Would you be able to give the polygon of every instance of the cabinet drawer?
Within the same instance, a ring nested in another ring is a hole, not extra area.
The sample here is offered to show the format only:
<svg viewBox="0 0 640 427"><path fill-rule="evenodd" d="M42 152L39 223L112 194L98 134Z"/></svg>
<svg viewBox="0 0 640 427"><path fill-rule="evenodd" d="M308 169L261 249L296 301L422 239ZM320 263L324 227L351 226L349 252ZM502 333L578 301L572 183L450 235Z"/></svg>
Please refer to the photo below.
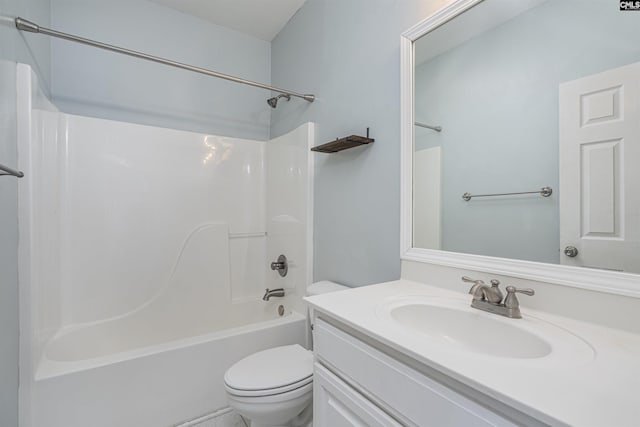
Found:
<svg viewBox="0 0 640 427"><path fill-rule="evenodd" d="M354 426L385 427L403 427L392 418L318 363L314 367L314 427L350 427Z"/></svg>
<svg viewBox="0 0 640 427"><path fill-rule="evenodd" d="M315 352L318 361L336 371L338 375L368 395L404 422L420 426L472 426L476 427L489 426L515 426L515 424L484 407L387 355L354 337L318 318L314 331Z"/></svg>

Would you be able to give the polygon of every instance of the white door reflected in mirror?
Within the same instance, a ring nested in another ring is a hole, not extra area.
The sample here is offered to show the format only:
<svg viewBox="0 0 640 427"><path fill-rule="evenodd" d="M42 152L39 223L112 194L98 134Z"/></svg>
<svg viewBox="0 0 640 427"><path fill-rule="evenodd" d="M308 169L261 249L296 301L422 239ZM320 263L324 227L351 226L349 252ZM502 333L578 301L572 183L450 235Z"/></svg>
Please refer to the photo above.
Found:
<svg viewBox="0 0 640 427"><path fill-rule="evenodd" d="M640 63L634 63L560 85L560 220L561 246L574 246L576 251L561 257L562 264L640 273L640 162Z"/></svg>

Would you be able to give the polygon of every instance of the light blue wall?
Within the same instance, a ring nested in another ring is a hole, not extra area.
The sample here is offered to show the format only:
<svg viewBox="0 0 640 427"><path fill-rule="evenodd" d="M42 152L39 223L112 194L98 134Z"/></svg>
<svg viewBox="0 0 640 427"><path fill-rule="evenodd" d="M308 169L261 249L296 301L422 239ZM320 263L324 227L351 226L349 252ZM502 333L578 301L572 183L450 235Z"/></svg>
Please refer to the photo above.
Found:
<svg viewBox="0 0 640 427"><path fill-rule="evenodd" d="M318 143L324 143L339 137L355 134L363 135L368 125L375 143L367 148L356 148L333 154L314 154L316 161L314 212L314 280L329 279L355 286L395 279L400 276L399 243L400 146L399 107L400 34L426 16L441 2L420 0L308 0L272 43L272 80L274 84L317 95L317 101L311 104L295 100L281 103L272 116L271 137L280 135L306 121L318 122Z"/></svg>
<svg viewBox="0 0 640 427"><path fill-rule="evenodd" d="M228 136L265 139L269 136L270 110L265 100L271 96L270 92L60 40L52 40L52 91L54 103L62 110L69 113ZM52 0L52 27L58 30L76 34L92 39L259 82L270 83L270 43L201 20L145 0Z"/></svg>
<svg viewBox="0 0 640 427"><path fill-rule="evenodd" d="M0 427L14 427L18 425L18 350L19 346L17 245L18 241L17 202L17 179L12 177L0 177ZM38 74L46 89L49 79L49 42L45 39L35 40L19 33L15 30L12 19L17 15L32 16L48 24L50 11L48 0L0 0L0 163L13 167L17 166L15 61L31 64Z"/></svg>
<svg viewBox="0 0 640 427"><path fill-rule="evenodd" d="M640 44L627 42L640 39L640 22L636 15L619 11L606 0L552 0L472 40L419 66L416 73L416 120L444 126L441 134L416 127L416 148L420 149L435 145L442 145L443 161L442 207L443 249L453 251L555 263L559 263L558 168L558 85L563 82L640 60ZM529 196L462 201L461 195L466 192L478 194L500 192L530 191L550 185L555 193L548 199Z"/></svg>
<svg viewBox="0 0 640 427"><path fill-rule="evenodd" d="M29 19L36 20L43 23L42 25L49 25L51 13L50 0L0 0L0 59L30 64L37 75L44 91L48 91L50 84L50 44L46 37L20 32L15 29L14 18L18 16Z"/></svg>

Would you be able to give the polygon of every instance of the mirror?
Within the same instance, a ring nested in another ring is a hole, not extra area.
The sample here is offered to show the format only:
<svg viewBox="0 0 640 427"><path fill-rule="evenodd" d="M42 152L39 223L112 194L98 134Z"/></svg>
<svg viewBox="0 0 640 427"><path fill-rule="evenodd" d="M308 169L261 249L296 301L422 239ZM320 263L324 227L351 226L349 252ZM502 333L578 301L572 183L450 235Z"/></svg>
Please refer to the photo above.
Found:
<svg viewBox="0 0 640 427"><path fill-rule="evenodd" d="M640 166L640 71L640 14L619 10L619 3L606 0L462 0L453 2L405 33L403 44L403 242L405 259L417 259L464 267L491 265L486 269L510 269L525 277L533 271L545 272L535 277L576 284L610 282L613 275L635 292L640 289Z"/></svg>

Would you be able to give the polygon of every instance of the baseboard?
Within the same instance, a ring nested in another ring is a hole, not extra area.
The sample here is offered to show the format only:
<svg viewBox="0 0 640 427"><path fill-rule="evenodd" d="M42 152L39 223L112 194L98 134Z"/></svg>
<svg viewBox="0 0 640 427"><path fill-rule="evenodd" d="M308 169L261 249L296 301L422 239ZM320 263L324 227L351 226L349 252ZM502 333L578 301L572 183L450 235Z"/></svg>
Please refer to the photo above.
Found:
<svg viewBox="0 0 640 427"><path fill-rule="evenodd" d="M208 414L203 415L175 426L176 427L244 427L244 423L231 407L220 409Z"/></svg>

